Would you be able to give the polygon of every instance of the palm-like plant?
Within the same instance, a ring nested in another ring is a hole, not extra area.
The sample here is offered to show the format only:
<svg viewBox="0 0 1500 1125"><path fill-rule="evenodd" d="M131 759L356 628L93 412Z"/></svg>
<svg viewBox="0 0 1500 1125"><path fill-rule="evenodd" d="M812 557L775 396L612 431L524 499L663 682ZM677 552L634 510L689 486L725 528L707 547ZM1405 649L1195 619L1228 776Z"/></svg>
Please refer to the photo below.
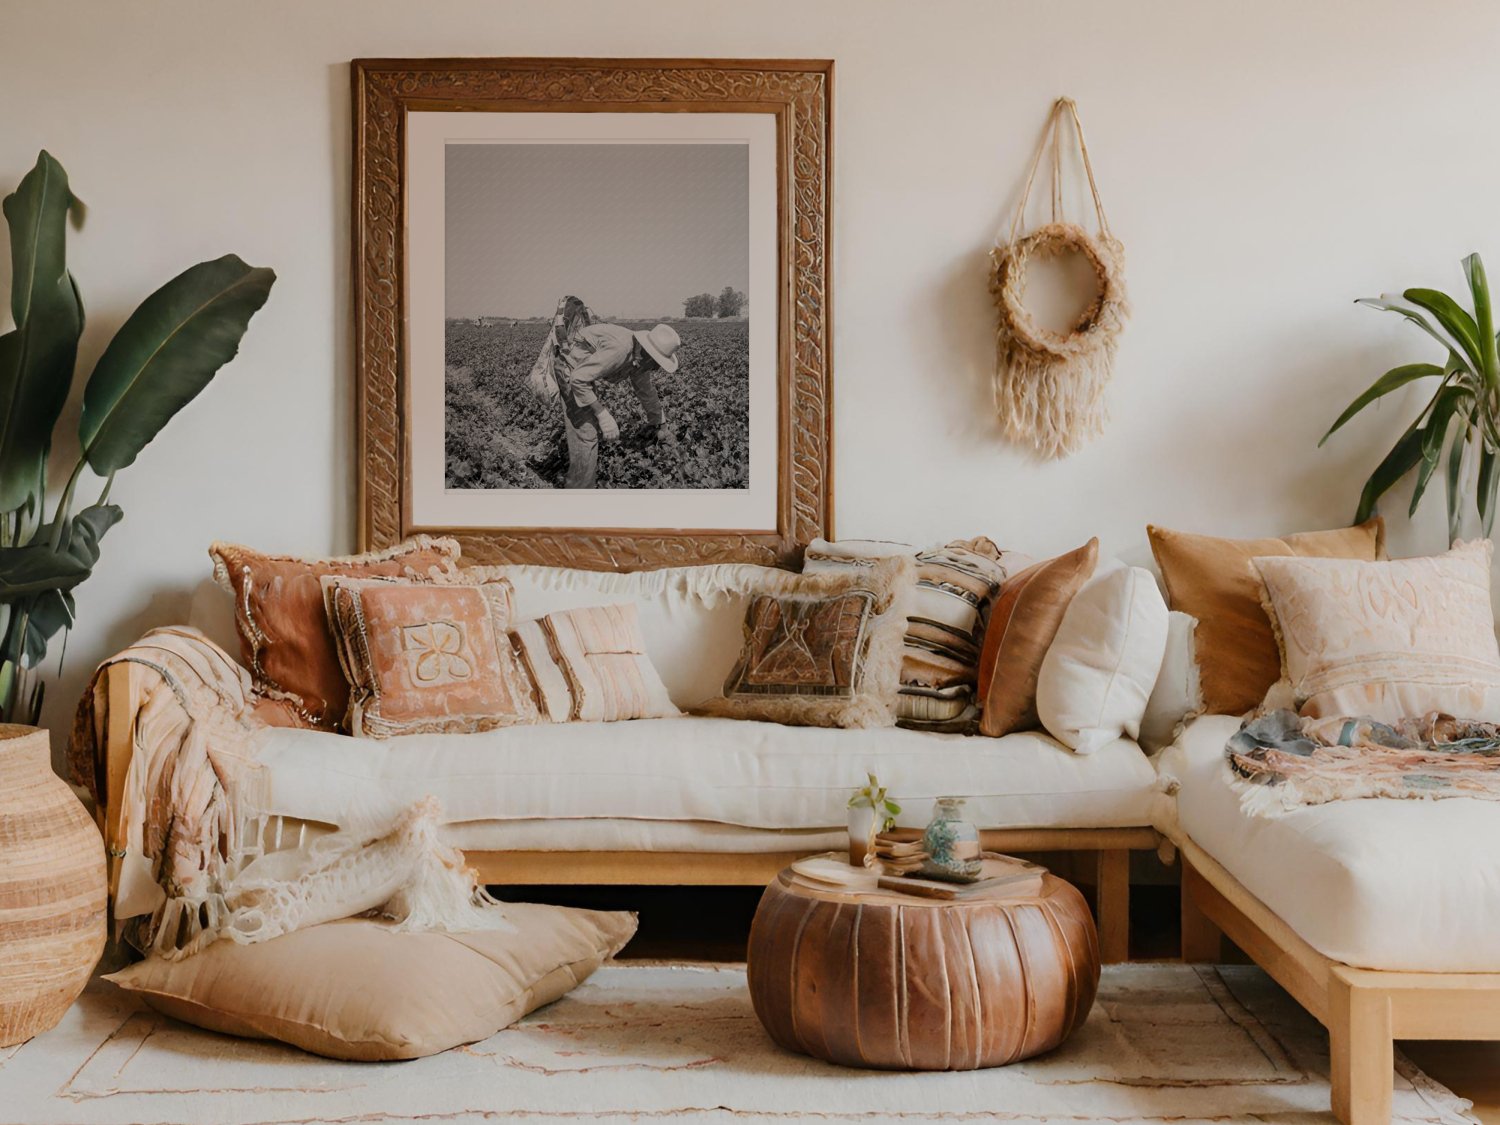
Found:
<svg viewBox="0 0 1500 1125"><path fill-rule="evenodd" d="M74 622L73 589L90 575L100 556L100 540L124 513L107 499L116 471L129 466L166 423L207 385L221 366L234 356L250 318L265 302L276 276L269 268L251 268L233 254L193 266L147 297L111 339L85 384L77 437L79 455L49 518L47 466L56 426L72 388L84 314L79 288L65 265L67 218L82 214L62 166L46 151L3 204L11 245L13 330L0 335L0 721L35 723L42 704L41 682L29 687L27 673L44 659L51 638ZM86 467L105 482L98 500L74 512L75 494Z"/></svg>
<svg viewBox="0 0 1500 1125"><path fill-rule="evenodd" d="M1440 380L1433 394L1369 478L1362 492L1354 522L1362 522L1375 513L1378 500L1412 469L1417 472L1408 514L1414 514L1439 464L1445 465L1449 542L1459 536L1466 497L1471 484L1485 536L1491 533L1496 513L1496 496L1500 479L1500 361L1490 296L1483 264L1477 252L1462 259L1474 310L1468 311L1446 293L1418 287L1356 302L1403 316L1438 342L1448 354L1445 364L1411 363L1389 370L1349 405L1318 444L1323 442L1369 404L1410 383L1431 377Z"/></svg>

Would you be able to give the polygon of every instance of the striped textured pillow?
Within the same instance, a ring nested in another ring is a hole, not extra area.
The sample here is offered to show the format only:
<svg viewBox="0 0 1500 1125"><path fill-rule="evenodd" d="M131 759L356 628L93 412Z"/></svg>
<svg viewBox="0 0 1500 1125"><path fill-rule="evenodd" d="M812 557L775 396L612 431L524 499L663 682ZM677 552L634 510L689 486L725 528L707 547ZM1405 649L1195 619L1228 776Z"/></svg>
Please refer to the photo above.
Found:
<svg viewBox="0 0 1500 1125"><path fill-rule="evenodd" d="M552 722L604 722L680 715L645 651L636 605L626 603L557 612L517 626L511 633L512 643L535 687L538 708Z"/></svg>
<svg viewBox="0 0 1500 1125"><path fill-rule="evenodd" d="M1014 552L1001 551L989 538L978 537L924 550L905 544L876 541L816 541L805 550L804 573L870 566L881 558L910 554L917 561L917 585L909 610L897 707L898 725L921 729L967 732L975 728L979 712L975 699L978 662L989 608L1005 578L1029 565L1031 559Z"/></svg>

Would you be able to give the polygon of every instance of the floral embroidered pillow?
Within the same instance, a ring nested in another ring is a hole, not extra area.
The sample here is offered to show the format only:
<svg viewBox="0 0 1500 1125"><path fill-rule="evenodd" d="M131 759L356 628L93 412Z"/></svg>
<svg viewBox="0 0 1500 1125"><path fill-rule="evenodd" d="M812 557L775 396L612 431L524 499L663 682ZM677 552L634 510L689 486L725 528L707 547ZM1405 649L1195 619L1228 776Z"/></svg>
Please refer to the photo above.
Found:
<svg viewBox="0 0 1500 1125"><path fill-rule="evenodd" d="M322 579L326 611L350 690L349 729L356 736L384 738L413 733L468 733L540 721L531 685L515 657L508 633L512 610L512 587L508 581L420 583L378 579L361 580L333 576Z"/></svg>

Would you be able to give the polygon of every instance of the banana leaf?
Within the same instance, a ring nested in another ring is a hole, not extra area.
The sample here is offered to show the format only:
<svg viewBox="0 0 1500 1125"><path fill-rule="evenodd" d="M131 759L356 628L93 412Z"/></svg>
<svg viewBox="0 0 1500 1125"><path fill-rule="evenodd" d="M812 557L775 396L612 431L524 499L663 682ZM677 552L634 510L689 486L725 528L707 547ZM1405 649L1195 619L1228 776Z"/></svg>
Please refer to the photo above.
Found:
<svg viewBox="0 0 1500 1125"><path fill-rule="evenodd" d="M84 316L77 289L65 266L67 214L76 205L61 165L44 151L14 193L4 198L3 211L10 233L12 266L11 312L17 327L0 337L0 511L15 511L33 498L41 499L42 476L54 426L68 397Z"/></svg>
<svg viewBox="0 0 1500 1125"><path fill-rule="evenodd" d="M48 543L33 543L24 546L0 548L0 600L10 602L49 590L67 590L87 579L91 567L65 551L53 549Z"/></svg>
<svg viewBox="0 0 1500 1125"><path fill-rule="evenodd" d="M1388 371L1352 402L1319 441L1320 447L1338 430L1367 406L1395 390L1421 378L1443 376L1445 369L1433 364L1419 363L1399 366Z"/></svg>
<svg viewBox="0 0 1500 1125"><path fill-rule="evenodd" d="M90 376L85 391L79 432L85 460L102 477L130 465L173 415L194 398L235 354L251 317L264 305L276 275L268 268L251 268L235 255L192 266L145 299L111 340Z"/></svg>

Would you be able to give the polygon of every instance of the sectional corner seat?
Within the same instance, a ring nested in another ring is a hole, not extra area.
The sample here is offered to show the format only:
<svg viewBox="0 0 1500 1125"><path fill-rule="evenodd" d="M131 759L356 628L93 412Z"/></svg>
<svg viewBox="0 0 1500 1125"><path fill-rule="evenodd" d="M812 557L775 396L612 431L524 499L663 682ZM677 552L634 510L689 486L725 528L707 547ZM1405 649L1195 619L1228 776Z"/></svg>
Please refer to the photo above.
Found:
<svg viewBox="0 0 1500 1125"><path fill-rule="evenodd" d="M1005 851L1082 851L1095 854L1102 955L1110 961L1126 959L1129 850L1155 848L1156 770L1137 744L1122 739L1090 755L1076 755L1041 731L995 739L898 729L838 730L687 716L679 718L514 727L478 734L413 735L381 741L304 730L266 729L256 733L254 751L268 778L269 813L278 818L277 838L289 841L346 821L351 812L394 812L429 794L441 799L449 837L489 884L764 884L795 857L847 847L844 807L847 794L872 770L903 799L903 825L925 825L936 796L965 795L988 848ZM657 576L518 566L504 569L515 585L518 621L581 606L636 602L649 655L678 707L689 707L719 693L740 649L747 594L695 597ZM108 807L114 806L130 755L142 678L156 674L139 664L120 663L109 668ZM192 622L228 651L238 652L226 595L210 585L195 596Z"/></svg>
<svg viewBox="0 0 1500 1125"><path fill-rule="evenodd" d="M1228 937L1289 991L1330 1032L1333 1112L1347 1125L1384 1125L1390 1120L1394 1039L1500 1039L1500 805L1479 799L1360 799L1297 809L1272 818L1245 814L1224 762L1225 745L1242 720L1209 714L1192 721L1156 762L1164 784L1157 826L1179 850L1183 863L1183 959L1208 962L1220 960L1222 936Z"/></svg>

